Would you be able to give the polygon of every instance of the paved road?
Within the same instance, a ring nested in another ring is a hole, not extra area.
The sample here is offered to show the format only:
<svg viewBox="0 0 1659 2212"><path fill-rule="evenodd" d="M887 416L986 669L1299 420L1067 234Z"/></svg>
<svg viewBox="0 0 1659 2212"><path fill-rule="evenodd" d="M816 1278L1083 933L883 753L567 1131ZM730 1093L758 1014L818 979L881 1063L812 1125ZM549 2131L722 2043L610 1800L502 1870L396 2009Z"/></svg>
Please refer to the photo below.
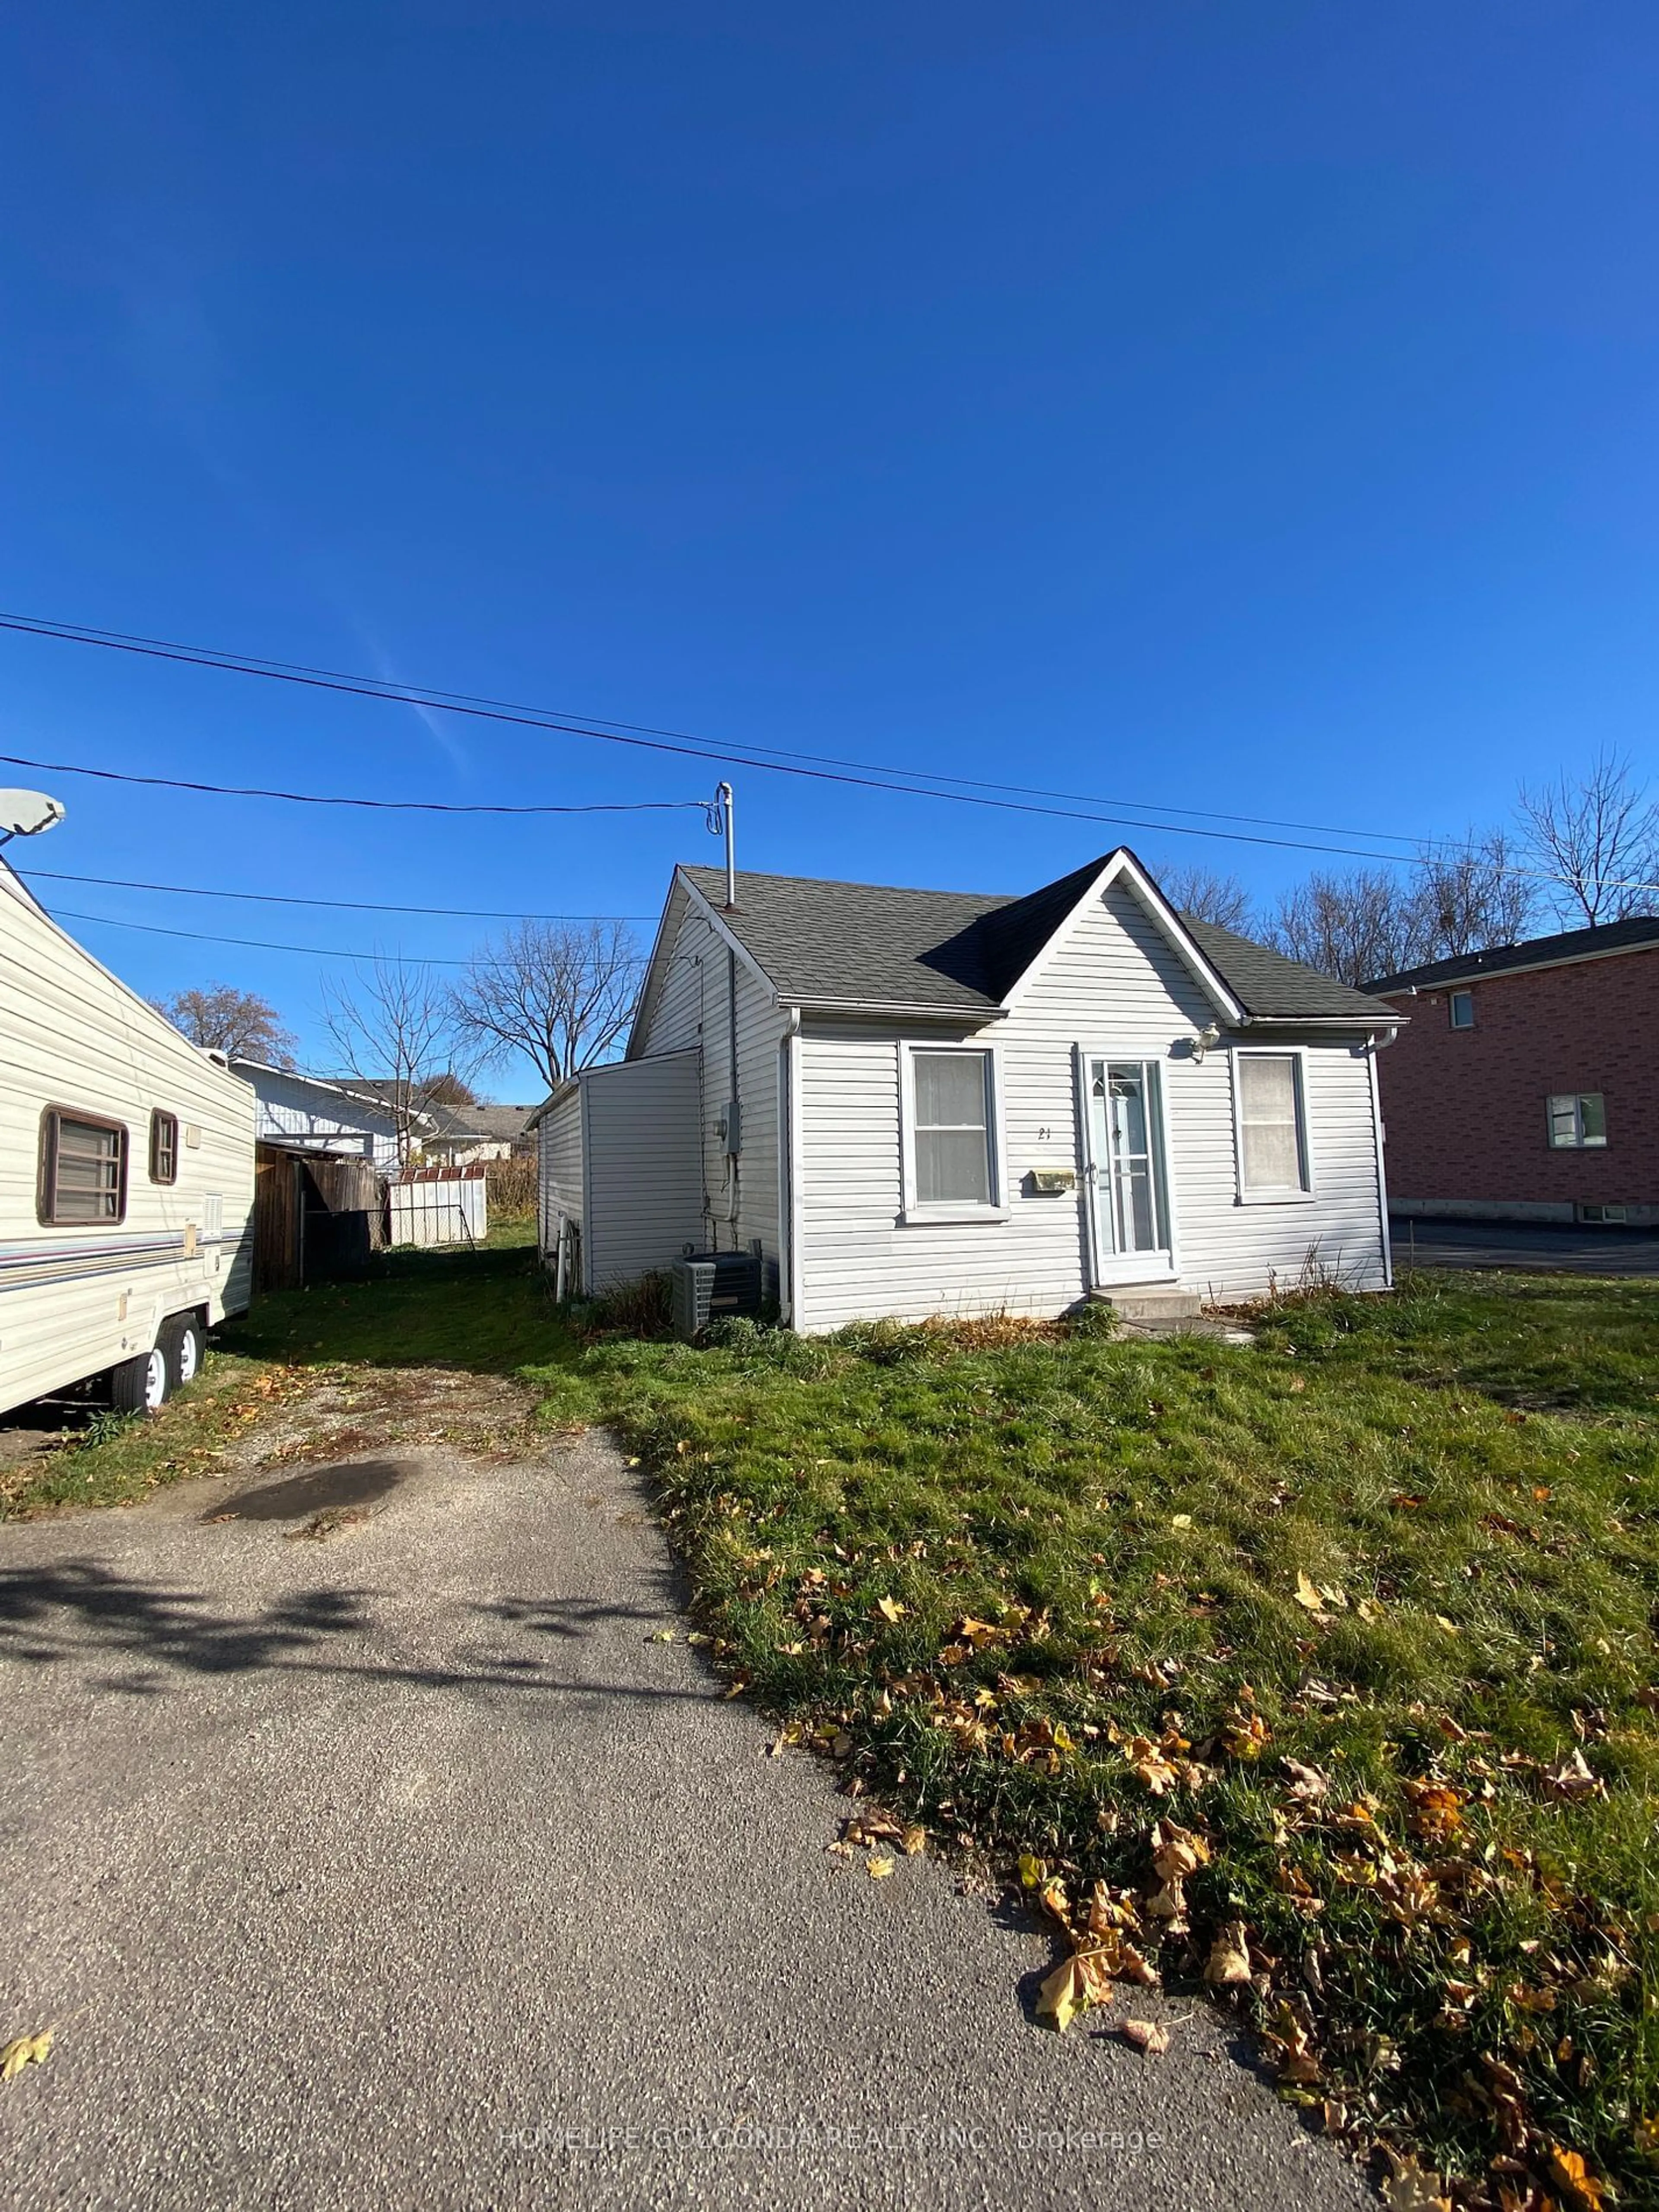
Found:
<svg viewBox="0 0 1659 2212"><path fill-rule="evenodd" d="M1629 1230L1583 1228L1570 1224L1480 1222L1394 1217L1391 1226L1395 1266L1411 1265L1413 1256L1423 1265L1645 1278L1659 1276L1659 1235Z"/></svg>
<svg viewBox="0 0 1659 2212"><path fill-rule="evenodd" d="M547 2205L963 2207L1356 2208L1373 2202L1357 2178L1225 2054L1222 2024L1200 2008L1160 2061L1076 2030L1062 2039L1030 2025L1022 2008L1048 1952L927 1860L903 1860L884 1882L825 1851L848 1803L810 1757L766 1758L764 1723L720 1693L693 1650L647 1640L678 1615L665 1548L618 1455L595 1439L537 1463L485 1467L434 1449L258 1485L228 1522L226 1483L184 1485L133 1511L0 1528L0 1753L6 1780L0 1835L0 2037L57 2022L52 2056L0 2092L0 2154L8 2201L33 2208L351 2208L351 2212ZM337 1499L372 1515L326 1541L294 1538L300 1516Z"/></svg>

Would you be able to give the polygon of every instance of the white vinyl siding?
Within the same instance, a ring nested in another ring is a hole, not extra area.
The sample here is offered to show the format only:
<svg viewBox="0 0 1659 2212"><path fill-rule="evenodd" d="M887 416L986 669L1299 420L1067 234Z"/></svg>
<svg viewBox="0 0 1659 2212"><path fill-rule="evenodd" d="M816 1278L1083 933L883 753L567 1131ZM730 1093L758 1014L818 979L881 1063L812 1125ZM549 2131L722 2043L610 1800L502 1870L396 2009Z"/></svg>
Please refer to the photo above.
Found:
<svg viewBox="0 0 1659 2212"><path fill-rule="evenodd" d="M1316 1195L1293 1207L1239 1204L1231 1055L1223 1050L1194 1059L1188 1042L1216 1011L1132 892L1115 885L1068 936L1007 1018L938 1039L996 1048L1000 1066L1004 1220L928 1221L906 1213L900 1063L893 1027L808 1018L800 1042L799 1327L819 1331L873 1315L1061 1311L1089 1289L1086 1164L1078 1127L1078 1054L1157 1064L1164 1099L1175 1261L1181 1283L1214 1300L1241 1300L1298 1277L1310 1261L1361 1288L1386 1281L1370 1060L1362 1036L1289 1035L1299 1054L1310 1152L1318 1167ZM1038 1192L1034 1170L1076 1170L1073 1190Z"/></svg>
<svg viewBox="0 0 1659 2212"><path fill-rule="evenodd" d="M365 1097L347 1096L343 1087L312 1080L295 1072L268 1069L241 1061L234 1071L252 1087L258 1103L257 1133L259 1139L343 1155L360 1155L370 1160L380 1172L389 1175L398 1165L397 1119L393 1111Z"/></svg>
<svg viewBox="0 0 1659 2212"><path fill-rule="evenodd" d="M680 922L652 1015L638 1048L641 1060L696 1047L702 1054L697 1121L702 1134L699 1243L714 1249L742 1249L758 1238L768 1260L779 1259L779 1047L786 1023L769 991L741 957L736 962L738 1082L742 1144L733 1174L718 1124L731 1092L729 949L726 939L701 912L691 908Z"/></svg>
<svg viewBox="0 0 1659 2212"><path fill-rule="evenodd" d="M571 1084L544 1109L537 1127L538 1185L538 1243L544 1258L554 1254L560 1219L581 1225L583 1204L582 1110L580 1085Z"/></svg>
<svg viewBox="0 0 1659 2212"><path fill-rule="evenodd" d="M590 1293L670 1266L685 1247L701 1242L701 1171L697 1139L698 1065L694 1049L587 1070L580 1080L583 1184L582 1212L585 1284Z"/></svg>

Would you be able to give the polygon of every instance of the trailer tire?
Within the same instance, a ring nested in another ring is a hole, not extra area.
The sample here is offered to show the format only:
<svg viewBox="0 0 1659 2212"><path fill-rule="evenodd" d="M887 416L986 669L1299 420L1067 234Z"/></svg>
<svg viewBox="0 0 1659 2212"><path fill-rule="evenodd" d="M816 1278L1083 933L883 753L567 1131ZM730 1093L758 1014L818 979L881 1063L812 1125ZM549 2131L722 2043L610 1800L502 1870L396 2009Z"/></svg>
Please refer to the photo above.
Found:
<svg viewBox="0 0 1659 2212"><path fill-rule="evenodd" d="M117 1412L149 1415L158 1412L170 1392L172 1372L164 1347L160 1342L149 1352L118 1363L111 1371L112 1404Z"/></svg>
<svg viewBox="0 0 1659 2212"><path fill-rule="evenodd" d="M192 1382L200 1373L204 1348L204 1331L199 1316L192 1311L171 1317L163 1326L159 1344L166 1362L169 1393Z"/></svg>

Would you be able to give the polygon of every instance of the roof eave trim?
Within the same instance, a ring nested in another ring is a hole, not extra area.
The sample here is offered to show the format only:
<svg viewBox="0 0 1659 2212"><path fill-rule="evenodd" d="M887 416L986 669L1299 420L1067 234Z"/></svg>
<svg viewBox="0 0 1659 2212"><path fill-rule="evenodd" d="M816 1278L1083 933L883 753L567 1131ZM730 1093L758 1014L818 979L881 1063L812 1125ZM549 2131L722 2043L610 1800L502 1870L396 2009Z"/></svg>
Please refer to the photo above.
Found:
<svg viewBox="0 0 1659 2212"><path fill-rule="evenodd" d="M715 907L680 866L676 868L677 878L684 884L691 910L699 914L775 1000L782 997L777 984L734 931L720 908Z"/></svg>
<svg viewBox="0 0 1659 2212"><path fill-rule="evenodd" d="M823 1013L866 1015L910 1019L932 1019L956 1024L966 1023L979 1024L1007 1018L1009 1007L988 1002L978 1005L944 1005L880 1000L838 999L777 994L777 1004L804 1014Z"/></svg>
<svg viewBox="0 0 1659 2212"><path fill-rule="evenodd" d="M1246 1015L1238 1026L1248 1028L1261 1028L1265 1026L1365 1031L1406 1025L1409 1018L1389 1008L1380 1007L1375 1012L1358 1008L1352 1015L1329 1016L1254 1013Z"/></svg>

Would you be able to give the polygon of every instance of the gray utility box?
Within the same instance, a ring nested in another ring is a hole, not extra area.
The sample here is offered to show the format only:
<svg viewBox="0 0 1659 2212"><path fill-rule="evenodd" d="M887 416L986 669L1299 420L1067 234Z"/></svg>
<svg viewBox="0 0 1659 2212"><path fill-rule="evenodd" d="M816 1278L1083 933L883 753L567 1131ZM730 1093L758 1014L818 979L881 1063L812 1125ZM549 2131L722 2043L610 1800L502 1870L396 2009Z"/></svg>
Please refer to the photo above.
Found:
<svg viewBox="0 0 1659 2212"><path fill-rule="evenodd" d="M674 1262L672 1269L673 1324L677 1336L688 1342L697 1340L713 1320L736 1314L757 1315L762 1306L763 1268L759 1255L755 1251L694 1252Z"/></svg>

